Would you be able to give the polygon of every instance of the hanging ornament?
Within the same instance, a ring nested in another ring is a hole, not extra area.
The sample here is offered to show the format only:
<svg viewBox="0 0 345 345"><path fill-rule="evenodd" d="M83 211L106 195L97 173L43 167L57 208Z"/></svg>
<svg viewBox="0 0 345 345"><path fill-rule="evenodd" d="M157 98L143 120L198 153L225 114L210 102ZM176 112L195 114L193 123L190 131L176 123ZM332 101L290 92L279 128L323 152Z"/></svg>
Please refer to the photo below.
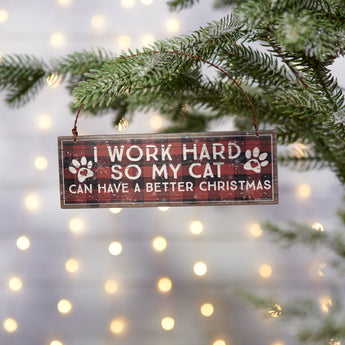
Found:
<svg viewBox="0 0 345 345"><path fill-rule="evenodd" d="M135 207L160 206L266 204L278 204L277 159L277 146L276 131L259 131L254 107L244 90L230 74L212 63L196 56L180 52L168 51L169 54L182 55L202 61L214 67L229 77L243 93L252 109L254 131L242 131L202 133L89 136L78 137L77 122L81 108L78 110L72 132L73 136L58 138L59 155L61 208ZM136 54L126 58L134 57L140 54Z"/></svg>

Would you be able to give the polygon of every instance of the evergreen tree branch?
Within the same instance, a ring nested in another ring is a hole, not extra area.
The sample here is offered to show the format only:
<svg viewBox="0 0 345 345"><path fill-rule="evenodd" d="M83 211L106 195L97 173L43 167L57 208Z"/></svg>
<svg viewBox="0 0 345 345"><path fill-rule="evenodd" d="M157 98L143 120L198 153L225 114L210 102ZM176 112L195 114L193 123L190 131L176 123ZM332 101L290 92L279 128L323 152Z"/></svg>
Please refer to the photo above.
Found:
<svg viewBox="0 0 345 345"><path fill-rule="evenodd" d="M18 106L23 105L33 97L44 85L45 79L48 75L47 71L47 67L44 62L34 57L26 55L21 56L19 55L14 55L12 56L4 56L1 58L0 69L0 90L7 89L7 95L5 99L8 104L12 106Z"/></svg>
<svg viewBox="0 0 345 345"><path fill-rule="evenodd" d="M170 9L173 10L180 10L191 7L196 3L200 1L198 0L168 0L167 3Z"/></svg>

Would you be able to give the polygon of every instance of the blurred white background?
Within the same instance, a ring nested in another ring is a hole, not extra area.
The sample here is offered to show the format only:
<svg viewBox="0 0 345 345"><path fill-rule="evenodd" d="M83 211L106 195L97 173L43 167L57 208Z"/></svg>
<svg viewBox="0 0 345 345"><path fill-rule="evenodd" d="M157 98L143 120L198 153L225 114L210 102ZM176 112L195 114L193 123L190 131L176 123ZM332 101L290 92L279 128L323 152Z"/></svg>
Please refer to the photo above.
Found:
<svg viewBox="0 0 345 345"><path fill-rule="evenodd" d="M59 204L57 136L70 134L74 119L69 109L70 97L62 84L54 87L47 86L31 103L19 109L11 109L4 103L4 94L0 95L0 327L0 345L107 345L111 344L174 345L296 345L296 340L288 336L287 331L277 327L277 320L265 317L233 294L233 288L239 288L267 296L275 296L283 303L297 296L312 297L316 301L329 295L329 276L321 254L307 252L300 247L286 252L270 242L257 224L265 220L305 222L311 226L317 221L328 231L338 226L334 211L341 201L341 185L330 171L323 171L301 174L279 168L280 205L271 206L195 207L162 209L153 208L112 210L61 210ZM154 40L185 34L225 15L222 11L213 11L210 0L202 1L191 10L171 14L163 0L32 0L20 1L0 0L0 54L31 54L46 60L84 49L103 47L118 53L123 49L143 47ZM116 134L111 115L98 118L82 116L79 121L79 134ZM165 124L157 113L136 114L126 133L156 132ZM199 276L193 271L194 264L200 261L207 266L207 274ZM224 122L216 125L212 130L229 130L231 125ZM343 62L337 61L334 68L344 86L345 81L339 72ZM109 245L114 241L121 252L109 252ZM157 248L153 247L153 239L163 236ZM205 311L201 312L201 305L210 303ZM170 316L167 323L161 321Z"/></svg>

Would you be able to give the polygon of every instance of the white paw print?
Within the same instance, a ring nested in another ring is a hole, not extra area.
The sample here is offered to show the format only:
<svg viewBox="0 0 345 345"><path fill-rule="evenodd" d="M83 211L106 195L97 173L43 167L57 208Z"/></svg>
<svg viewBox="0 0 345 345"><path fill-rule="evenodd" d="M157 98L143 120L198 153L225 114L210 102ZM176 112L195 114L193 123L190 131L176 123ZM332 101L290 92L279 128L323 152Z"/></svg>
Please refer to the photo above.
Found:
<svg viewBox="0 0 345 345"><path fill-rule="evenodd" d="M258 147L255 147L252 153L250 149L246 150L245 155L247 159L249 159L250 160L245 163L244 168L246 170L251 170L257 173L261 173L261 167L263 167L267 166L269 162L265 159L269 156L266 152L260 154L260 151Z"/></svg>
<svg viewBox="0 0 345 345"><path fill-rule="evenodd" d="M83 156L80 161L80 162L76 159L72 159L72 164L69 168L69 171L74 174L78 174L78 180L80 183L84 182L87 178L91 177L94 175L93 171L89 170L92 168L92 161L87 162L87 160L85 156Z"/></svg>

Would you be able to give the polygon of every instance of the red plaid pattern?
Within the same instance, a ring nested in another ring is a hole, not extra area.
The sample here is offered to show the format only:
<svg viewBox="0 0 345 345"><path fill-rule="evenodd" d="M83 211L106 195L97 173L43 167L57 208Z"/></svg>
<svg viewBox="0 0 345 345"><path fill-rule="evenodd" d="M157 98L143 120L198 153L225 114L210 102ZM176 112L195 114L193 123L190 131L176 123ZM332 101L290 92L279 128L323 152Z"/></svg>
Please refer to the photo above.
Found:
<svg viewBox="0 0 345 345"><path fill-rule="evenodd" d="M258 138L254 132L228 132L169 134L94 136L79 137L75 143L72 137L58 137L59 153L61 207L65 208L88 207L114 207L206 205L247 204L257 203L268 204L277 203L276 133L272 131L262 131Z"/></svg>

